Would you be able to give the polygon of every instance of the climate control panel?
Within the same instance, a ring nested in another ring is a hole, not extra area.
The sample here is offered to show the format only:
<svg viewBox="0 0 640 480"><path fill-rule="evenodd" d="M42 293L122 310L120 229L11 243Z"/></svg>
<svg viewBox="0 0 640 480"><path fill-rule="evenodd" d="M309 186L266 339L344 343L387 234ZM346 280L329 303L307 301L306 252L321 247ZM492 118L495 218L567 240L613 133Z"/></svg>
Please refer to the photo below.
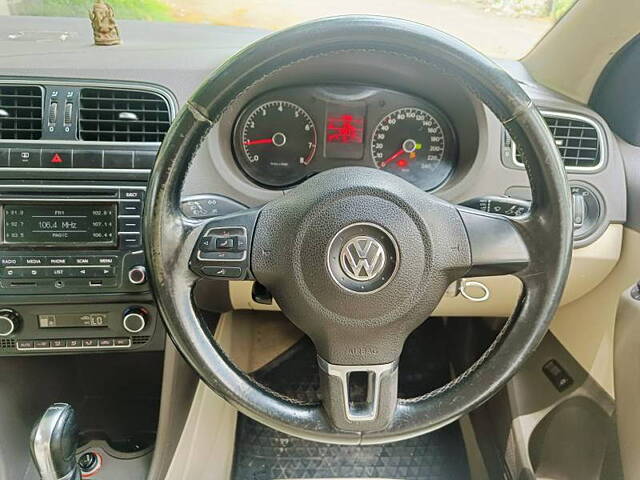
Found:
<svg viewBox="0 0 640 480"><path fill-rule="evenodd" d="M158 314L153 303L129 304L113 304L19 305L0 309L0 356L39 354L110 352L117 351L162 350L164 346L164 331L162 323L158 321Z"/></svg>

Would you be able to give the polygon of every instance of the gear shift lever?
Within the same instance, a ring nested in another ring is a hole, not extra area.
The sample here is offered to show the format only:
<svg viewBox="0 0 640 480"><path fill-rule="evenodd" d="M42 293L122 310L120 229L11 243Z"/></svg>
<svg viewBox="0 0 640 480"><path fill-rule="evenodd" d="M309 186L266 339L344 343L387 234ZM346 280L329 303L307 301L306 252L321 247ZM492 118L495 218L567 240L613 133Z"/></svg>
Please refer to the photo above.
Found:
<svg viewBox="0 0 640 480"><path fill-rule="evenodd" d="M74 409L70 405L63 403L55 403L48 408L34 427L31 436L31 452L33 460L43 480L80 480L81 476L75 457L78 440L78 433Z"/></svg>

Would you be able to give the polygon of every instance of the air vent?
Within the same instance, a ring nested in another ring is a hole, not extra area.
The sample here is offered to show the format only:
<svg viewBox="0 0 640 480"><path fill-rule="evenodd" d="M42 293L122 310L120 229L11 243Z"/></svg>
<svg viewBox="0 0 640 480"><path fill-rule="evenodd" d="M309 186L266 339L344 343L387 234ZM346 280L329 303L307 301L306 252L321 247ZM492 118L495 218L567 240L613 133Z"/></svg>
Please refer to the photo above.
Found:
<svg viewBox="0 0 640 480"><path fill-rule="evenodd" d="M132 344L135 345L140 345L145 344L150 340L150 336L133 336Z"/></svg>
<svg viewBox="0 0 640 480"><path fill-rule="evenodd" d="M15 340L13 339L0 339L0 349L10 349L15 348L16 344Z"/></svg>
<svg viewBox="0 0 640 480"><path fill-rule="evenodd" d="M142 142L149 143L162 141L170 125L170 116L168 103L161 95L146 91L103 88L82 88L80 96L79 123L79 136L81 140L88 141L115 142Z"/></svg>
<svg viewBox="0 0 640 480"><path fill-rule="evenodd" d="M593 121L585 117L568 114L560 114L548 112L543 112L543 116L554 138L566 168L574 170L592 170L598 168L602 161L602 133L600 127ZM514 161L517 165L523 166L522 153L512 144L512 150ZM509 138L507 143L511 143Z"/></svg>
<svg viewBox="0 0 640 480"><path fill-rule="evenodd" d="M7 140L36 140L41 138L42 132L42 89L38 86L4 85L0 85L0 139Z"/></svg>

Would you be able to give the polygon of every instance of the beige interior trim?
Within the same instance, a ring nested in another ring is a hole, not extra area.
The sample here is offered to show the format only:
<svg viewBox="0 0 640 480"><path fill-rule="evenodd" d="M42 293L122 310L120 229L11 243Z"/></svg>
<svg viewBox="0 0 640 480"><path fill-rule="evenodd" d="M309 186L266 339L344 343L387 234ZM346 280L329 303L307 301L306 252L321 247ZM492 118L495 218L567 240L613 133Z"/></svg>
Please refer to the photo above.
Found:
<svg viewBox="0 0 640 480"><path fill-rule="evenodd" d="M522 61L531 76L539 83L584 104L588 102L594 86L603 69L615 53L639 33L640 4L639 0L580 0L538 44Z"/></svg>
<svg viewBox="0 0 640 480"><path fill-rule="evenodd" d="M608 227L601 237L588 246L574 250L571 270L563 298L562 303L567 304L582 297L597 287L610 273L618 261L621 249L623 226L615 224ZM513 276L500 276L471 279L482 283L489 289L491 296L486 302L473 302L459 295L454 297L445 296L433 315L446 316L508 316L513 312L521 290L521 282ZM232 304L235 310L280 310L276 303L269 305L258 304L252 300L251 293L253 282L235 281L230 283L229 291Z"/></svg>
<svg viewBox="0 0 640 480"><path fill-rule="evenodd" d="M625 478L632 479L640 478L640 425L640 410L637 405L640 398L640 382L638 376L638 365L640 365L640 302L631 296L631 288L621 296L617 312L615 327L614 362L617 415L617 421L621 458Z"/></svg>
<svg viewBox="0 0 640 480"><path fill-rule="evenodd" d="M204 479L229 479L232 470L237 414L237 410L207 387L203 382L199 381L187 419L165 480ZM258 316L253 312L234 311L222 315L215 332L214 338L240 369L253 372L288 349L302 337L302 333L279 313L264 312Z"/></svg>
<svg viewBox="0 0 640 480"><path fill-rule="evenodd" d="M489 480L489 477L477 440L469 415L464 415L459 420L459 422L465 446L465 450L469 467L471 480Z"/></svg>
<svg viewBox="0 0 640 480"><path fill-rule="evenodd" d="M234 453L237 410L207 387L203 382L199 381L192 405L184 428L165 480L206 479L225 480L230 478ZM248 348L241 348L242 330L242 321L236 327L231 320L232 314L225 314L220 319L214 338L226 351L233 354L235 361L245 366L249 365L249 358L241 353L248 352Z"/></svg>
<svg viewBox="0 0 640 480"><path fill-rule="evenodd" d="M640 232L625 228L620 260L605 280L598 285L591 293L560 308L551 326L551 330L564 346L581 365L611 397L615 396L614 386L613 361L614 327L617 307L621 293L638 280L638 258L640 258Z"/></svg>

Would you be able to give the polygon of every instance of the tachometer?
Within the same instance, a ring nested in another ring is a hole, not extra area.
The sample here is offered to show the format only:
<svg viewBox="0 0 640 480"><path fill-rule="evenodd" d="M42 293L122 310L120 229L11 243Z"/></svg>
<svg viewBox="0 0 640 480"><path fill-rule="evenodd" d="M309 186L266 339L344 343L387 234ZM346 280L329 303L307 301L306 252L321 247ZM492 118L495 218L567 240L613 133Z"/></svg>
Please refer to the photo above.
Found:
<svg viewBox="0 0 640 480"><path fill-rule="evenodd" d="M244 112L236 126L235 137L236 154L243 170L256 181L267 186L280 187L291 185L303 179L307 174L307 167L313 158L317 147L317 135L315 125L306 111L296 104L286 101L275 100L261 104Z"/></svg>
<svg viewBox="0 0 640 480"><path fill-rule="evenodd" d="M371 148L372 157L377 167L399 175L420 188L430 190L441 184L451 173L454 152L447 151L454 147L453 132L445 117L440 114L428 112L424 109L413 107L404 107L396 110L388 114L379 122L372 135Z"/></svg>

